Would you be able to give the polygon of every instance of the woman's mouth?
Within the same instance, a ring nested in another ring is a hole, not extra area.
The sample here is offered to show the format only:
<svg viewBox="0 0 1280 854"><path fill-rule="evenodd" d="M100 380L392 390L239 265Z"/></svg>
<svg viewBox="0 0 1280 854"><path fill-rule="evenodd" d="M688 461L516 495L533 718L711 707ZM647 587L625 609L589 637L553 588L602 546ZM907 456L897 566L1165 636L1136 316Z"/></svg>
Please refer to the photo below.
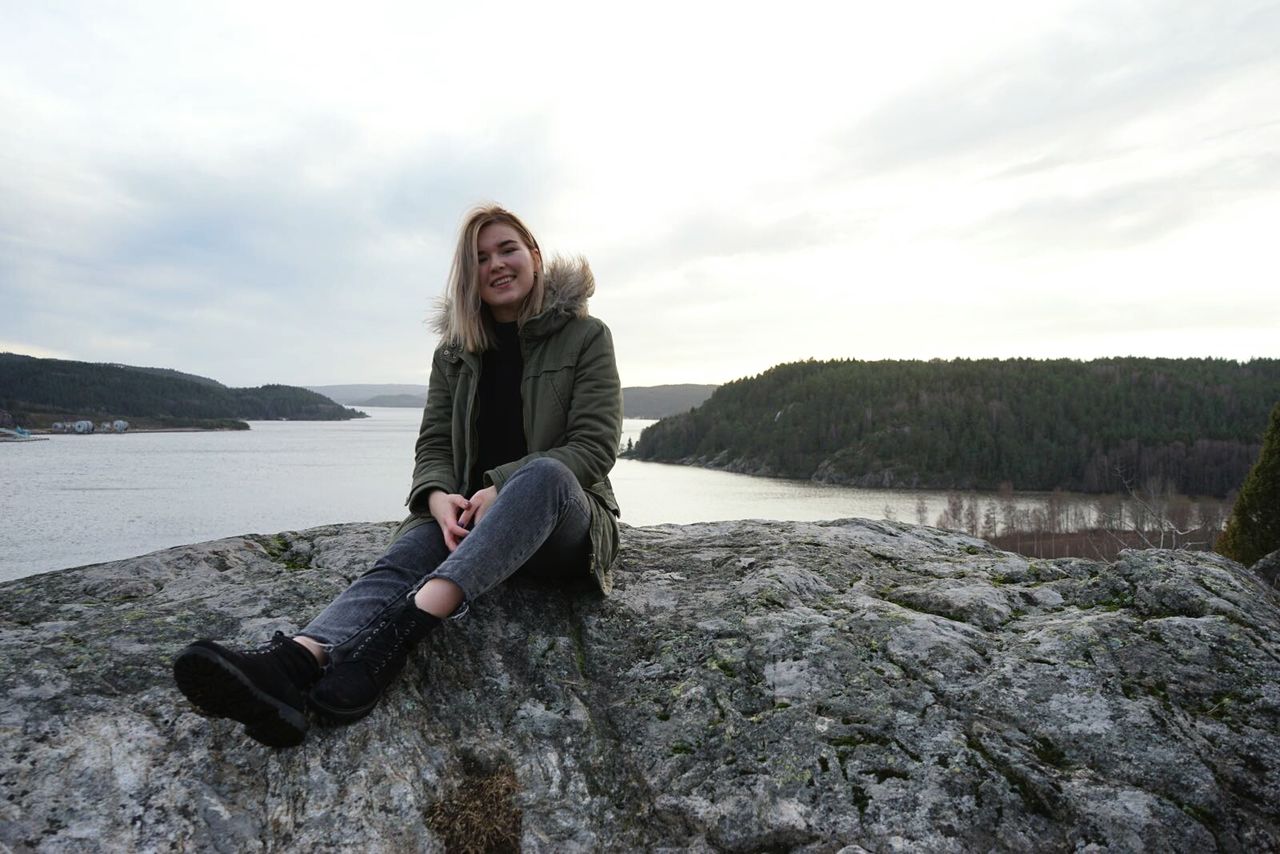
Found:
<svg viewBox="0 0 1280 854"><path fill-rule="evenodd" d="M514 281L514 276L503 276L490 282L490 288L496 288L504 286Z"/></svg>

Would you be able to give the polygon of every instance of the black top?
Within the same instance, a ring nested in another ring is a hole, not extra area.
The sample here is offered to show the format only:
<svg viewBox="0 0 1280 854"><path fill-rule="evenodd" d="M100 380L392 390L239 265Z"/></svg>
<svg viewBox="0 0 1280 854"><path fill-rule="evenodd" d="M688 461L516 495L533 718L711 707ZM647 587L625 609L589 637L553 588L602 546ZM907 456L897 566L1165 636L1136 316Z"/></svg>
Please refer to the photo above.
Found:
<svg viewBox="0 0 1280 854"><path fill-rule="evenodd" d="M528 451L523 429L521 387L523 361L516 322L500 323L492 324L497 346L484 352L477 393L477 422L478 454L476 466L471 473L467 496L484 487L483 474L488 470L523 457Z"/></svg>

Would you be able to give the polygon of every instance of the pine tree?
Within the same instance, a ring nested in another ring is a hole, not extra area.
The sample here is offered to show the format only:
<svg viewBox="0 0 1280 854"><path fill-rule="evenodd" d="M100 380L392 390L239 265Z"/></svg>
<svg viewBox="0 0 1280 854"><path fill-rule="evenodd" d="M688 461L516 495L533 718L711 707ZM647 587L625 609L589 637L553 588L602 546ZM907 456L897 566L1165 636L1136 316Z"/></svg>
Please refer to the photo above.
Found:
<svg viewBox="0 0 1280 854"><path fill-rule="evenodd" d="M1217 551L1248 566L1280 547L1280 403L1272 411L1259 458L1245 479L1238 496L1225 530L1215 545Z"/></svg>

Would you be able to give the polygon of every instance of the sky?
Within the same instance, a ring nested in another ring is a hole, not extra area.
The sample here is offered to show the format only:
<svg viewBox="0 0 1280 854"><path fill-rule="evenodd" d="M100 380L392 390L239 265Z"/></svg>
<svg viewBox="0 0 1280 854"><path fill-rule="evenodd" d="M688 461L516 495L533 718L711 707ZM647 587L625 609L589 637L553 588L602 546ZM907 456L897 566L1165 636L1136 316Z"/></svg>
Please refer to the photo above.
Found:
<svg viewBox="0 0 1280 854"><path fill-rule="evenodd" d="M797 359L1280 357L1280 50L1280 3L1138 0L1006 2L566 3L0 2L0 352L174 368L234 384L425 383L435 340L429 324L465 210L493 200L521 214L548 254L585 255L598 280L591 310L612 328L623 385L727 382Z"/></svg>

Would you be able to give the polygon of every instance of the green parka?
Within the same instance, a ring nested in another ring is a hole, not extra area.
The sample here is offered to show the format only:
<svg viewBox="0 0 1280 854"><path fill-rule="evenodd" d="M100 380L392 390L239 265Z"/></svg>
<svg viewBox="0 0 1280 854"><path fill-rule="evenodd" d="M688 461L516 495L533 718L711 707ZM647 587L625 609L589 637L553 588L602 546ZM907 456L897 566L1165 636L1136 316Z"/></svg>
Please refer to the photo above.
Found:
<svg viewBox="0 0 1280 854"><path fill-rule="evenodd" d="M544 309L520 328L519 336L523 360L521 387L524 431L528 455L484 472L484 482L500 491L510 476L528 460L546 456L560 461L575 475L591 503L591 570L601 591L607 594L612 588L611 569L619 547L618 507L608 476L619 450L622 420L622 398L611 335L605 323L588 315L587 301L594 291L594 278L585 260L557 260L547 265L544 281ZM436 326L446 335L434 354L427 399L416 447L412 485L406 502L412 514L396 529L395 538L422 524L436 524L427 508L427 496L434 488L460 494L477 459L476 395L481 364L481 354L467 352L447 335L447 312L442 311Z"/></svg>

